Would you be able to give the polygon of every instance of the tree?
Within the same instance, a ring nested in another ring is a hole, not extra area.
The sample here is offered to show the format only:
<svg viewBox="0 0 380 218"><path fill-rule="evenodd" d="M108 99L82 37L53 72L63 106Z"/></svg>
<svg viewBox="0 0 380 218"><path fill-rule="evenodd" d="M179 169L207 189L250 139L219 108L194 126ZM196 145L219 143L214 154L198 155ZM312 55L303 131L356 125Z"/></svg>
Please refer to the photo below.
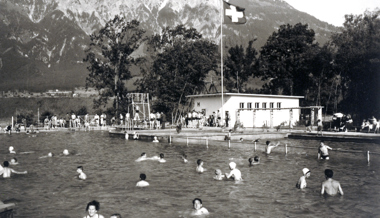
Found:
<svg viewBox="0 0 380 218"><path fill-rule="evenodd" d="M155 56L152 56L151 64L147 64L142 68L143 78L137 81L139 89L143 92L149 92L153 96L158 98L153 103L153 108L165 112L173 112L179 108L183 108L187 102L186 95L194 94L198 90L202 89L205 85L204 80L209 71L216 69L216 62L217 46L212 42L202 39L200 34L193 28L187 29L182 24L172 29L166 27L160 35L155 35L149 39L150 50L155 51Z"/></svg>
<svg viewBox="0 0 380 218"><path fill-rule="evenodd" d="M380 94L378 90L380 86L380 27L380 19L379 21L380 9L373 12L366 12L362 15L345 15L346 20L341 32L333 35L331 42L336 48L336 57L335 62L337 71L341 77L341 82L343 101L338 105L343 112L352 113L360 118L367 118L373 115L380 116L379 107L380 109Z"/></svg>
<svg viewBox="0 0 380 218"><path fill-rule="evenodd" d="M242 45L238 46L232 47L228 50L228 56L225 62L225 78L228 79L226 84L227 88L231 90L233 86L236 88L238 93L241 91L244 84L247 80L249 76L252 76L256 65L255 64L257 61L256 55L258 54L255 48L252 47L254 40L250 40L248 46L244 52Z"/></svg>
<svg viewBox="0 0 380 218"><path fill-rule="evenodd" d="M87 68L90 72L89 76L86 79L86 87L95 87L99 92L99 98L94 100L94 107L98 108L101 106L106 106L110 98L113 97L116 114L120 111L119 104L126 104L126 99L127 89L124 83L131 78L130 67L135 63L135 59L131 56L139 47L143 40L143 35L145 31L139 27L139 22L135 20L127 23L124 18L116 15L115 18L107 22L103 28L98 33L94 33L90 35L91 42L89 47L86 51L86 57L84 61L90 63Z"/></svg>
<svg viewBox="0 0 380 218"><path fill-rule="evenodd" d="M261 77L263 81L269 81L265 87L271 93L280 94L303 95L309 84L309 70L306 64L308 56L307 55L309 50L319 45L313 43L315 34L313 30L308 28L307 24L303 25L299 23L294 26L289 24L280 26L279 30L271 35L264 46L260 49L259 64L259 71L256 76Z"/></svg>

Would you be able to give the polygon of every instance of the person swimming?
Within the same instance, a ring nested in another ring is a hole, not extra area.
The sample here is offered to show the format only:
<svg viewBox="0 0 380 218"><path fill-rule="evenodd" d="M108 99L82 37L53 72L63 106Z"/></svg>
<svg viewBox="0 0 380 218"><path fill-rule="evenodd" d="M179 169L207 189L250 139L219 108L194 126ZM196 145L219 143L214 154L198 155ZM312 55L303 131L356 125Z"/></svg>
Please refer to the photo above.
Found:
<svg viewBox="0 0 380 218"><path fill-rule="evenodd" d="M86 175L83 171L83 167L82 166L78 166L77 169L77 173L79 174L78 177L79 179L84 180L88 177Z"/></svg>
<svg viewBox="0 0 380 218"><path fill-rule="evenodd" d="M222 173L220 169L216 169L215 172L215 176L213 178L216 180L223 180L225 177L225 175L222 175Z"/></svg>
<svg viewBox="0 0 380 218"><path fill-rule="evenodd" d="M16 158L12 158L10 162L9 161L10 165L18 165L19 164Z"/></svg>
<svg viewBox="0 0 380 218"><path fill-rule="evenodd" d="M160 158L157 160L161 163L165 163L167 161L164 159L164 155L162 152L160 155Z"/></svg>
<svg viewBox="0 0 380 218"><path fill-rule="evenodd" d="M9 148L9 152L13 154L16 154L16 151L15 151L13 146L10 146Z"/></svg>
<svg viewBox="0 0 380 218"><path fill-rule="evenodd" d="M66 149L64 149L63 154L64 155L66 156L70 154L68 150Z"/></svg>
<svg viewBox="0 0 380 218"><path fill-rule="evenodd" d="M306 188L307 184L306 182L306 178L309 178L310 176L310 170L308 168L304 168L302 171L303 173L303 177L302 175L296 185L297 188L302 189Z"/></svg>
<svg viewBox="0 0 380 218"><path fill-rule="evenodd" d="M153 141L154 143L158 143L159 141L157 138L157 136L154 136L154 140Z"/></svg>
<svg viewBox="0 0 380 218"><path fill-rule="evenodd" d="M100 210L100 205L98 201L94 200L90 202L87 205L86 210L88 213L89 214L82 218L104 218L104 216L99 214L98 215L99 208Z"/></svg>
<svg viewBox="0 0 380 218"><path fill-rule="evenodd" d="M259 164L260 162L260 157L259 156L255 156L253 159L252 157L248 159L248 160L250 164L250 166Z"/></svg>
<svg viewBox="0 0 380 218"><path fill-rule="evenodd" d="M203 168L203 166L204 162L200 159L197 160L197 165L196 172L201 173L203 173L204 171L208 171L207 170Z"/></svg>
<svg viewBox="0 0 380 218"><path fill-rule="evenodd" d="M235 162L231 162L230 161L229 166L231 170L229 174L227 173L225 174L227 179L232 178L236 181L240 181L242 180L241 171L236 168L236 164Z"/></svg>
<svg viewBox="0 0 380 218"><path fill-rule="evenodd" d="M48 155L39 157L39 159L51 157L55 156L54 155L54 153L50 152L49 151Z"/></svg>
<svg viewBox="0 0 380 218"><path fill-rule="evenodd" d="M184 163L188 163L187 156L185 153L183 155L182 153L182 158L184 162Z"/></svg>
<svg viewBox="0 0 380 218"><path fill-rule="evenodd" d="M281 143L279 142L276 144L275 145L270 142L271 141L266 141L266 153L269 154L270 154L272 149L276 147Z"/></svg>
<svg viewBox="0 0 380 218"><path fill-rule="evenodd" d="M141 181L137 182L136 186L139 187L145 187L149 186L149 184L146 180L145 182L146 176L146 175L142 173L141 175L140 173L140 180Z"/></svg>
<svg viewBox="0 0 380 218"><path fill-rule="evenodd" d="M3 177L4 178L9 178L11 177L11 173L22 174L27 174L27 171L23 171L23 172L16 171L11 168L9 168L9 163L8 161L4 161L3 164L4 166L2 171Z"/></svg>
<svg viewBox="0 0 380 218"><path fill-rule="evenodd" d="M193 216L204 215L208 215L209 213L209 211L205 208L204 208L202 204L202 200L198 198L195 198L193 201L193 205L194 209L191 214Z"/></svg>

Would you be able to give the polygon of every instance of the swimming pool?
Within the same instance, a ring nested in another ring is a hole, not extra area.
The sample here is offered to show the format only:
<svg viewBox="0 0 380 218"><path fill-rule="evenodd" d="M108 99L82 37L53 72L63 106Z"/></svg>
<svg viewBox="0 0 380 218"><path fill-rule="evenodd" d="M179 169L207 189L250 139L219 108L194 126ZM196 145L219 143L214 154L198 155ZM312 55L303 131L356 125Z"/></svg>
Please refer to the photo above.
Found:
<svg viewBox="0 0 380 218"><path fill-rule="evenodd" d="M371 164L367 164L366 153L330 152L330 161L317 161L318 141L309 141L285 139L280 141L296 146L314 147L314 149L289 148L286 156L283 147L274 149L270 155L263 154L263 145L258 145L258 149L254 154L253 147L232 143L231 148L215 146L210 142L208 149L204 145L171 144L128 140L110 137L107 132L59 132L39 133L36 138L25 134L0 135L1 146L0 151L3 161L16 157L20 163L12 169L20 171L27 170L29 174L23 175L13 174L11 179L1 179L1 200L7 203L16 203L15 217L82 217L87 214L85 208L88 201L95 200L100 202L100 214L108 217L113 213L119 213L124 217L187 217L192 207L192 200L196 197L201 198L211 217L379 217L380 184L378 171L380 164L380 156L371 155ZM326 167L334 171L334 179L340 180L345 196L326 197L320 195L320 188ZM223 173L229 172L228 165L229 161L235 161L242 174L244 181L237 184L232 181L213 181L214 171L218 167ZM326 142L330 147L348 150L380 152L376 144ZM308 186L305 190L296 189L295 185L302 173L304 167L311 169L311 177L307 180ZM155 161L135 162L142 152L146 152L148 157L165 153L166 164ZM145 188L135 188L140 173L145 173L150 186ZM204 166L208 171L202 174L195 173L196 162L199 158L204 160ZM77 179L76 167L82 165L88 178L84 182ZM255 154L261 157L260 164L249 168L247 159ZM34 153L10 155L8 151L10 145L14 146L17 152L35 151ZM189 163L182 163L181 152L186 152ZM68 149L74 155L58 156L64 149ZM56 157L38 159L49 152L54 152Z"/></svg>

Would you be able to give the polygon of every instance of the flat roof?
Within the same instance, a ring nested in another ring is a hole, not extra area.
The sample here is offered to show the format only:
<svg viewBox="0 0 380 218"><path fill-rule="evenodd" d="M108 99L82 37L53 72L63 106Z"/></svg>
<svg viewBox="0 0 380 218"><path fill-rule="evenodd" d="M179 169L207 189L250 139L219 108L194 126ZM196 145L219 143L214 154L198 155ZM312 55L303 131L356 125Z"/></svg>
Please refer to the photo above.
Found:
<svg viewBox="0 0 380 218"><path fill-rule="evenodd" d="M296 96L282 95L278 95L260 94L255 94L237 93L223 93L223 96L232 96L249 97L260 97L277 98L295 98L300 99L305 97L303 96ZM216 97L221 96L221 93L216 93L214 94L205 94L195 95L191 95L185 96L189 98L202 97Z"/></svg>

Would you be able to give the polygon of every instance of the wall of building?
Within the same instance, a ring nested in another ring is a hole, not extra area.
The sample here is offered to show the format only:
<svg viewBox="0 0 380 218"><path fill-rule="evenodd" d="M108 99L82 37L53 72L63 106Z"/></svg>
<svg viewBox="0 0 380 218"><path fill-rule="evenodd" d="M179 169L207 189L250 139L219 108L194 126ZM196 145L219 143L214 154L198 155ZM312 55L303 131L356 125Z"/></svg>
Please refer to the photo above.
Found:
<svg viewBox="0 0 380 218"><path fill-rule="evenodd" d="M234 124L240 116L240 122L242 122L245 127L269 127L271 124L271 116L270 103L273 103L274 108L272 125L277 126L283 123L289 126L290 114L289 109L285 109L277 110L278 104L279 102L281 108L299 107L299 98L292 98L269 96L231 96L229 95L224 97L224 105L223 110L229 112L231 118L230 122L230 126ZM214 96L210 97L194 97L194 110L199 111L205 110L207 117L215 111L219 110L221 112L221 96ZM299 121L300 109L293 109L292 122L293 125ZM266 103L266 110L257 110L254 113L255 104L258 103L260 109L263 108L263 103ZM240 115L238 113L241 103L244 110L240 110ZM251 110L248 109L250 102Z"/></svg>

